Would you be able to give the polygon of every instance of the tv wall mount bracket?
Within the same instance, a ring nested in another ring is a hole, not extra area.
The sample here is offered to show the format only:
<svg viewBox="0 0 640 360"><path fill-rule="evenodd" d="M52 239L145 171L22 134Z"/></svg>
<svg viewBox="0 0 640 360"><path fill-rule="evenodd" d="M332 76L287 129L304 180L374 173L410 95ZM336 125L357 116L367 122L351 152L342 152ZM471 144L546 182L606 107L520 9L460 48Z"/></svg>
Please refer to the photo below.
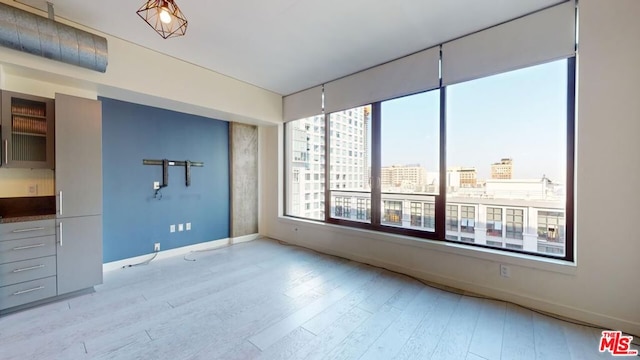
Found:
<svg viewBox="0 0 640 360"><path fill-rule="evenodd" d="M191 184L191 167L203 167L205 163L186 160L182 161L166 160L168 159L159 160L143 159L143 165L153 165L158 166L158 165L163 167L163 179L162 183L159 187L163 188L168 186L168 176L169 178L168 169L169 166L183 166L185 169L185 184L188 188Z"/></svg>

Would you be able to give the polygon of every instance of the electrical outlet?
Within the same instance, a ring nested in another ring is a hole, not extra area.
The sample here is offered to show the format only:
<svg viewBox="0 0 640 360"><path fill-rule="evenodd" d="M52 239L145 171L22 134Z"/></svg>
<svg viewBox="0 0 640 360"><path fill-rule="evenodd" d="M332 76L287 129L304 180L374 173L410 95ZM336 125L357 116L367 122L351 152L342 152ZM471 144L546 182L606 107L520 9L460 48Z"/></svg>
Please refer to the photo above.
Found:
<svg viewBox="0 0 640 360"><path fill-rule="evenodd" d="M500 266L500 274L501 276L506 278L510 278L510 267L506 265L502 264Z"/></svg>
<svg viewBox="0 0 640 360"><path fill-rule="evenodd" d="M159 252L160 250L160 243L154 243L154 252Z"/></svg>
<svg viewBox="0 0 640 360"><path fill-rule="evenodd" d="M186 224L186 230L189 231L191 230L191 223L189 222L187 223Z"/></svg>
<svg viewBox="0 0 640 360"><path fill-rule="evenodd" d="M28 187L28 194L33 196L37 195L38 191L38 185L36 184L30 184Z"/></svg>
<svg viewBox="0 0 640 360"><path fill-rule="evenodd" d="M153 189L156 190L160 189L160 183L158 181L154 181L153 184Z"/></svg>
<svg viewBox="0 0 640 360"><path fill-rule="evenodd" d="M176 227L173 223L171 226L170 224L170 233L174 233L176 231Z"/></svg>
<svg viewBox="0 0 640 360"><path fill-rule="evenodd" d="M178 231L181 232L184 230L184 225L182 224L178 224Z"/></svg>

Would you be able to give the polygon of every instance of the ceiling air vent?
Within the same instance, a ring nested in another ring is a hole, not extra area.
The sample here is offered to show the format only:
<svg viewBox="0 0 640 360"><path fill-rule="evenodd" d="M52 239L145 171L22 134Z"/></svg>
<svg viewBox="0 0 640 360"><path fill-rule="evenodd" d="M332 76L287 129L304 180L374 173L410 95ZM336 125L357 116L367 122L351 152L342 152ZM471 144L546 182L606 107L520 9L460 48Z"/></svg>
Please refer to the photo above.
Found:
<svg viewBox="0 0 640 360"><path fill-rule="evenodd" d="M85 68L105 73L107 65L108 51L106 38L98 36L76 28L0 3L0 45L6 47Z"/></svg>

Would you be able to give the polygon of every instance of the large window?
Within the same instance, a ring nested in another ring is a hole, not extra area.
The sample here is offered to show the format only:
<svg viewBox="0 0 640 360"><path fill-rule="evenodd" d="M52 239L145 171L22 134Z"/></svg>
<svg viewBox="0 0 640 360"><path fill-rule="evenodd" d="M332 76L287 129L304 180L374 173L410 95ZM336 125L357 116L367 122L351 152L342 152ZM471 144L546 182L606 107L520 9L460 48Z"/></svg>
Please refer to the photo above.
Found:
<svg viewBox="0 0 640 360"><path fill-rule="evenodd" d="M440 113L439 106L440 96L437 90L381 102L380 139L380 155L381 159L380 178L380 188L382 200L392 200L400 201L405 209L411 211L411 221L390 223L385 224L425 231L433 231L427 227L423 227L420 223L421 213L418 209L424 201L431 199L433 195L438 193L439 163L439 119Z"/></svg>
<svg viewBox="0 0 640 360"><path fill-rule="evenodd" d="M321 220L325 220L324 207L324 179L325 165L324 116L320 115L289 122L285 126L286 140L285 144L286 168L286 182L287 190L285 208L285 213L291 216Z"/></svg>
<svg viewBox="0 0 640 360"><path fill-rule="evenodd" d="M565 206L573 203L573 163L575 59L570 58L450 85L434 90L286 123L286 214L348 226L444 241L455 241L474 246L492 247L572 260L572 209Z"/></svg>
<svg viewBox="0 0 640 360"><path fill-rule="evenodd" d="M334 113L329 116L329 157L330 161L329 172L329 187L331 195L332 218L344 220L352 220L362 222L370 222L370 214L371 185L370 178L371 156L371 106L364 106ZM337 211L338 199L343 203L348 204L348 211ZM351 204L356 204L356 213L350 212Z"/></svg>
<svg viewBox="0 0 640 360"><path fill-rule="evenodd" d="M554 219L546 216L535 216L539 209L551 209L560 214L564 214L567 194L567 164L568 64L566 59L448 86L446 90L447 160L447 202L453 202L475 207L483 216L475 227L484 228L487 239L477 242L491 246L498 246L514 250L527 249L535 252L538 247L538 240L554 239ZM470 230L463 210L461 231L466 232Z"/></svg>

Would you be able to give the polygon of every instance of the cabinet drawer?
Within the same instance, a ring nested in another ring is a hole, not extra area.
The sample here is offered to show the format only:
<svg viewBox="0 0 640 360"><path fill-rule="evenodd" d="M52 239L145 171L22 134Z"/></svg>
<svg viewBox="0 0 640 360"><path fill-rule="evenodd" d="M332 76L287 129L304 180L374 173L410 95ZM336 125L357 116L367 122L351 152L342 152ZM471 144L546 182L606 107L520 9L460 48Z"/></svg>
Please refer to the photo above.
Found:
<svg viewBox="0 0 640 360"><path fill-rule="evenodd" d="M8 286L0 287L0 309L4 309L51 297L56 296L56 275L42 279L40 279Z"/></svg>
<svg viewBox="0 0 640 360"><path fill-rule="evenodd" d="M56 238L54 234L46 237L37 237L24 239L4 241L0 241L0 264L37 258L46 256L55 255L56 251Z"/></svg>
<svg viewBox="0 0 640 360"><path fill-rule="evenodd" d="M51 276L56 274L56 257L54 256L45 257L10 263L0 265L0 286L6 286Z"/></svg>
<svg viewBox="0 0 640 360"><path fill-rule="evenodd" d="M55 235L55 219L50 219L46 220L42 220L25 222L10 223L0 224L0 241L19 239L51 235Z"/></svg>

